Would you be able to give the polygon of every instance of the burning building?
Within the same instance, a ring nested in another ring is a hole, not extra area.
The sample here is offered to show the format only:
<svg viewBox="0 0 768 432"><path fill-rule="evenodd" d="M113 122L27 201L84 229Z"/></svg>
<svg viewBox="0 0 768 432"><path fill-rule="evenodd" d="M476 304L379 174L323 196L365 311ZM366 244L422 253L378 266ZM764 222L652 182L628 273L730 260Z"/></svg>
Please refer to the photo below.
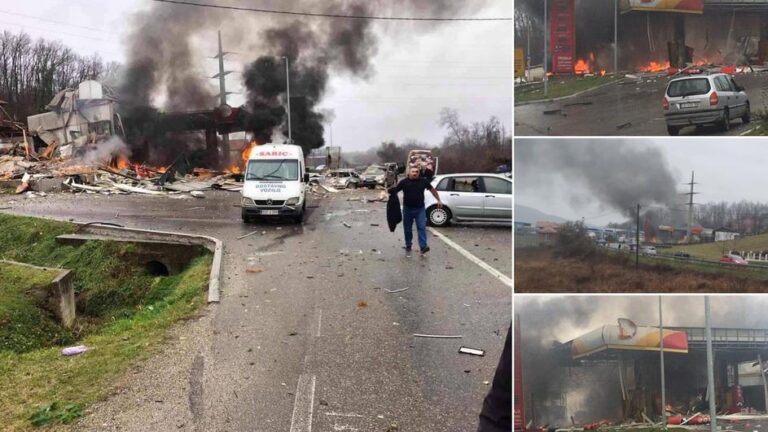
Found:
<svg viewBox="0 0 768 432"><path fill-rule="evenodd" d="M673 73L692 66L718 65L728 71L742 65L764 65L768 60L768 1L756 0L620 0L617 15L612 1L594 0L549 0L548 41L550 72L557 74L602 74L613 70L615 37L618 42L618 70L642 72L665 72Z"/></svg>
<svg viewBox="0 0 768 432"><path fill-rule="evenodd" d="M630 320L621 318L617 324L601 326L563 343L556 343L545 353L551 359L541 364L526 357L525 344L515 346L517 359L522 361L522 382L527 385L527 391L516 396L523 397L527 411L525 415L533 425L581 425L586 429L598 424L657 419L662 415L661 397L660 356L663 341L667 421L678 424L694 414L707 412L706 335L703 327L664 327L661 333L659 327L638 325ZM768 329L750 328L711 328L714 355L715 399L718 412L728 414L765 412L766 402L757 361L768 354ZM530 370L548 366L545 380L541 371ZM528 373L537 378L526 379Z"/></svg>

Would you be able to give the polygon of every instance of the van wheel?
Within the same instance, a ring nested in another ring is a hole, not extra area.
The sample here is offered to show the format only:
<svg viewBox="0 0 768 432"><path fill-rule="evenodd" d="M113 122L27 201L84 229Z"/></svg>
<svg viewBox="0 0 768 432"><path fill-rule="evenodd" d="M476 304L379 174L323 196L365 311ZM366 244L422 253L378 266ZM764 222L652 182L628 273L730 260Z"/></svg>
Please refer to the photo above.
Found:
<svg viewBox="0 0 768 432"><path fill-rule="evenodd" d="M306 211L306 200L302 206L302 211L297 215L293 217L293 222L297 224L301 224L303 222Z"/></svg>
<svg viewBox="0 0 768 432"><path fill-rule="evenodd" d="M744 115L742 117L742 122L745 124L747 124L751 122L751 111L749 103L747 103Z"/></svg>
<svg viewBox="0 0 768 432"><path fill-rule="evenodd" d="M667 125L667 129L668 133L670 136L677 136L679 135L680 127Z"/></svg>
<svg viewBox="0 0 768 432"><path fill-rule="evenodd" d="M427 219L428 225L438 227L444 227L450 225L451 217L451 212L447 207L439 208L435 205L430 207L427 211Z"/></svg>
<svg viewBox="0 0 768 432"><path fill-rule="evenodd" d="M727 133L730 129L730 114L728 108L725 108L723 113L723 117L721 121L721 130Z"/></svg>

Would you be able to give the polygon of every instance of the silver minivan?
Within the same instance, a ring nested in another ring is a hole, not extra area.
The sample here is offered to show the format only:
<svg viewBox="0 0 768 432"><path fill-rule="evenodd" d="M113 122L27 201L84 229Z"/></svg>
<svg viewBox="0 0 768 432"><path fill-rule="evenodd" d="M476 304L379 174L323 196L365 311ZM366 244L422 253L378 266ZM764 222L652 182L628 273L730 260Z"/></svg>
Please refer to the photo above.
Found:
<svg viewBox="0 0 768 432"><path fill-rule="evenodd" d="M751 119L750 105L748 97L743 88L736 83L731 75L720 73L708 75L694 75L671 80L667 86L664 97L662 102L668 133L674 136L679 134L680 129L687 126L700 126L708 124L717 124L724 131L730 130L731 120L741 118L743 123L749 123Z"/></svg>
<svg viewBox="0 0 768 432"><path fill-rule="evenodd" d="M425 203L428 224L432 226L447 226L452 220L457 222L472 221L499 222L512 222L512 179L503 175L484 173L462 173L458 174L438 175L432 181L432 185L436 188L443 204L443 208L438 208L436 200L429 191L425 191Z"/></svg>

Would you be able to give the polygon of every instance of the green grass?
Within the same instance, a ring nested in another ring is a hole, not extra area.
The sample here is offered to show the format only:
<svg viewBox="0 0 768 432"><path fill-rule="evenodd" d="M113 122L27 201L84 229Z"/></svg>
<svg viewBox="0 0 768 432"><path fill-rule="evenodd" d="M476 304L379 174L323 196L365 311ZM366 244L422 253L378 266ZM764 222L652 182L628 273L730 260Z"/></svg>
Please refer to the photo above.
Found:
<svg viewBox="0 0 768 432"><path fill-rule="evenodd" d="M745 135L752 136L763 136L768 135L768 110L763 109L763 110L752 111L752 120L753 124L749 126L751 130Z"/></svg>
<svg viewBox="0 0 768 432"><path fill-rule="evenodd" d="M28 292L31 288L42 288L46 286L53 280L58 272L52 271L42 271L23 266L0 263L0 319L0 351L24 352L58 343L65 342L70 339L69 333L60 326L55 319L38 306Z"/></svg>
<svg viewBox="0 0 768 432"><path fill-rule="evenodd" d="M206 301L208 278L212 259L209 254L196 258L184 272L173 276L153 277L144 274L141 266L129 260L135 245L111 242L88 242L78 247L57 245L54 240L57 235L74 232L76 225L33 218L0 215L0 257L43 266L73 269L78 298L78 322L69 335L52 322L23 295L26 288L48 282L53 278L50 274L29 271L27 267L6 265L1 267L0 320L4 318L21 327L10 327L14 343L23 349L0 349L0 430L28 430L44 426L67 430L89 404L106 397L111 383L131 366L151 355L163 340L169 327L180 320L195 316ZM86 345L90 349L85 353L71 357L61 356L61 343ZM9 315L8 310L22 310L21 315Z"/></svg>
<svg viewBox="0 0 768 432"><path fill-rule="evenodd" d="M571 95L586 90L608 83L619 81L612 76L596 76L592 77L574 76L565 76L561 77L555 76L551 76L548 85L548 96L544 97L544 90L543 83L539 83L516 87L514 91L515 103L557 98Z"/></svg>
<svg viewBox="0 0 768 432"><path fill-rule="evenodd" d="M676 248L672 249L670 253L679 250L683 250L689 253L693 257L705 259L718 260L725 253L729 250L742 251L753 251L768 250L768 234L757 235L744 237L733 241L707 243L691 245L682 245Z"/></svg>

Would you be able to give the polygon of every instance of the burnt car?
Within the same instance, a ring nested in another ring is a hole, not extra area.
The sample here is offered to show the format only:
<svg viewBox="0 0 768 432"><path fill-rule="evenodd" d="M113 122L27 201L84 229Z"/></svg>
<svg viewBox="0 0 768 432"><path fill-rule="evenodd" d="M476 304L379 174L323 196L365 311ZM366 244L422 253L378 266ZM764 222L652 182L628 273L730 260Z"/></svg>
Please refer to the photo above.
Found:
<svg viewBox="0 0 768 432"><path fill-rule="evenodd" d="M368 188L373 189L379 186L386 188L394 186L397 181L397 174L395 170L388 166L384 165L371 165L363 171L360 177L363 186Z"/></svg>

